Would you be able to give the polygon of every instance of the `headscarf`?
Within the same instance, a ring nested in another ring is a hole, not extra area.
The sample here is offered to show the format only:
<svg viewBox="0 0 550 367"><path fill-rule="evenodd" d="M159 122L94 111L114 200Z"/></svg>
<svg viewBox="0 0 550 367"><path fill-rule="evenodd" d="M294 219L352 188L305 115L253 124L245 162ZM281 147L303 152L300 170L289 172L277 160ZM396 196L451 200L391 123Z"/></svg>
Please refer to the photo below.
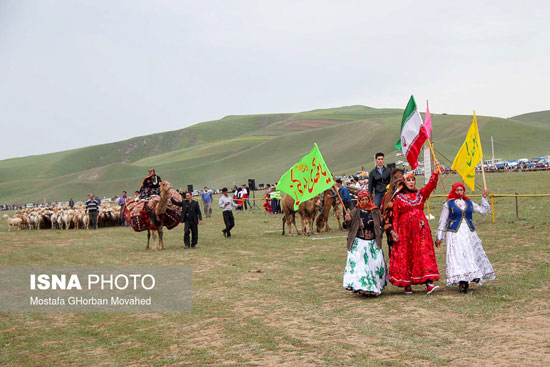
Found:
<svg viewBox="0 0 550 367"><path fill-rule="evenodd" d="M369 193L365 190L361 190L357 195L358 199L358 203L357 206L362 209L370 211L378 207L376 206L375 206ZM361 200L363 197L367 197L369 198L369 202L365 205L364 206L361 204Z"/></svg>
<svg viewBox="0 0 550 367"><path fill-rule="evenodd" d="M463 194L464 195L460 196L455 192L458 187L462 187L465 193L465 187L462 183L458 182L453 184L450 192L447 198L448 201L458 199L471 200Z"/></svg>
<svg viewBox="0 0 550 367"><path fill-rule="evenodd" d="M418 190L417 188L413 189L412 190L407 188L406 183L407 178L411 177L415 177L414 172L415 171L409 171L405 173L404 172L403 177L397 192L395 193L402 191L406 193L407 192L415 192Z"/></svg>

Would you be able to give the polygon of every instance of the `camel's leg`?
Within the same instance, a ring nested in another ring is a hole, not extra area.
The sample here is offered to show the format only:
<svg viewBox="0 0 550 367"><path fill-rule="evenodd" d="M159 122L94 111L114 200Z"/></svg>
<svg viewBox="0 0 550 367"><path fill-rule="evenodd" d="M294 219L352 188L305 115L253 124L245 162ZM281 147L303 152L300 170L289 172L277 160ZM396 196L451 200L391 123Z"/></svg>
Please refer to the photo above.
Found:
<svg viewBox="0 0 550 367"><path fill-rule="evenodd" d="M152 235L153 236L153 240L152 251L157 251L157 230L153 230Z"/></svg>
<svg viewBox="0 0 550 367"><path fill-rule="evenodd" d="M162 251L164 248L163 236L162 223L159 227L158 233L159 237L159 246Z"/></svg>
<svg viewBox="0 0 550 367"><path fill-rule="evenodd" d="M340 216L337 216L336 219L337 219L340 231L344 231L344 229L342 225L342 222Z"/></svg>
<svg viewBox="0 0 550 367"><path fill-rule="evenodd" d="M297 235L301 235L301 233L299 229L297 228L295 214L293 214L291 218L291 221L290 228L292 228L292 224L294 224L295 230L296 228ZM290 230L289 233L290 235Z"/></svg>
<svg viewBox="0 0 550 367"><path fill-rule="evenodd" d="M285 229L286 219L286 215L283 215L282 220L282 235L285 235Z"/></svg>
<svg viewBox="0 0 550 367"><path fill-rule="evenodd" d="M145 250L149 250L150 249L149 244L150 246L150 240L151 234L149 229L147 232L147 245Z"/></svg>

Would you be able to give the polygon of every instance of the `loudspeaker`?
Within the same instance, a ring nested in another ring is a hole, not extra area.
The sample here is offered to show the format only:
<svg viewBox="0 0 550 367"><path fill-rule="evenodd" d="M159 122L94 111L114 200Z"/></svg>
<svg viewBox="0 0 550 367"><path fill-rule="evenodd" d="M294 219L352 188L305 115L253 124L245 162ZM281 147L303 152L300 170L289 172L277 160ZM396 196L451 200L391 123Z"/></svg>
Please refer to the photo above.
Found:
<svg viewBox="0 0 550 367"><path fill-rule="evenodd" d="M250 190L254 191L256 190L255 179L248 179L248 186Z"/></svg>
<svg viewBox="0 0 550 367"><path fill-rule="evenodd" d="M192 184L188 185L187 186L187 191L191 193L194 191L193 186Z"/></svg>

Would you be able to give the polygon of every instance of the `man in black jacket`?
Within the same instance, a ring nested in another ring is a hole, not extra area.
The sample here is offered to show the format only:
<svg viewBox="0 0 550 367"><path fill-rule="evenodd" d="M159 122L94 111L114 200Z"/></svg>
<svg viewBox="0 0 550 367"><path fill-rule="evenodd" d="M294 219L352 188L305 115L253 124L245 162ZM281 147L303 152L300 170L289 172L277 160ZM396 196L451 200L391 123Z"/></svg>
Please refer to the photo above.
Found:
<svg viewBox="0 0 550 367"><path fill-rule="evenodd" d="M386 192L386 188L390 181L391 171L388 167L384 166L384 154L380 152L375 154L375 161L376 165L374 169L369 173L368 190L371 197L374 197L374 205L380 207L383 197Z"/></svg>
<svg viewBox="0 0 550 367"><path fill-rule="evenodd" d="M192 200L192 194L188 192L185 195L185 200L181 202L177 201L172 198L171 200L173 204L182 207L181 223L185 223L185 227L184 240L185 248L195 248L198 242L198 225L203 224L201 211L198 202ZM189 236L191 231L192 237L191 242Z"/></svg>

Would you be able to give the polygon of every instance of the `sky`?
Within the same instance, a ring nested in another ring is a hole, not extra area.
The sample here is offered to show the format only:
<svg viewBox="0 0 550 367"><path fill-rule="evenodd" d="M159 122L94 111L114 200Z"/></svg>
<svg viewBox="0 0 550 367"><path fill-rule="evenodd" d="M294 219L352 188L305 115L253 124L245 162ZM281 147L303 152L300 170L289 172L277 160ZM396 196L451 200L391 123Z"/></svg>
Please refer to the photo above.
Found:
<svg viewBox="0 0 550 367"><path fill-rule="evenodd" d="M550 3L546 1L468 1L454 2L432 1L297 1L223 1L19 0L0 0L0 124L1 130L0 159L40 154L123 140L133 137L177 129L228 115L303 111L359 104L377 108L404 108L410 95L414 94L422 111L428 99L431 113L471 114L509 117L525 113L550 109L547 89L550 83Z"/></svg>

